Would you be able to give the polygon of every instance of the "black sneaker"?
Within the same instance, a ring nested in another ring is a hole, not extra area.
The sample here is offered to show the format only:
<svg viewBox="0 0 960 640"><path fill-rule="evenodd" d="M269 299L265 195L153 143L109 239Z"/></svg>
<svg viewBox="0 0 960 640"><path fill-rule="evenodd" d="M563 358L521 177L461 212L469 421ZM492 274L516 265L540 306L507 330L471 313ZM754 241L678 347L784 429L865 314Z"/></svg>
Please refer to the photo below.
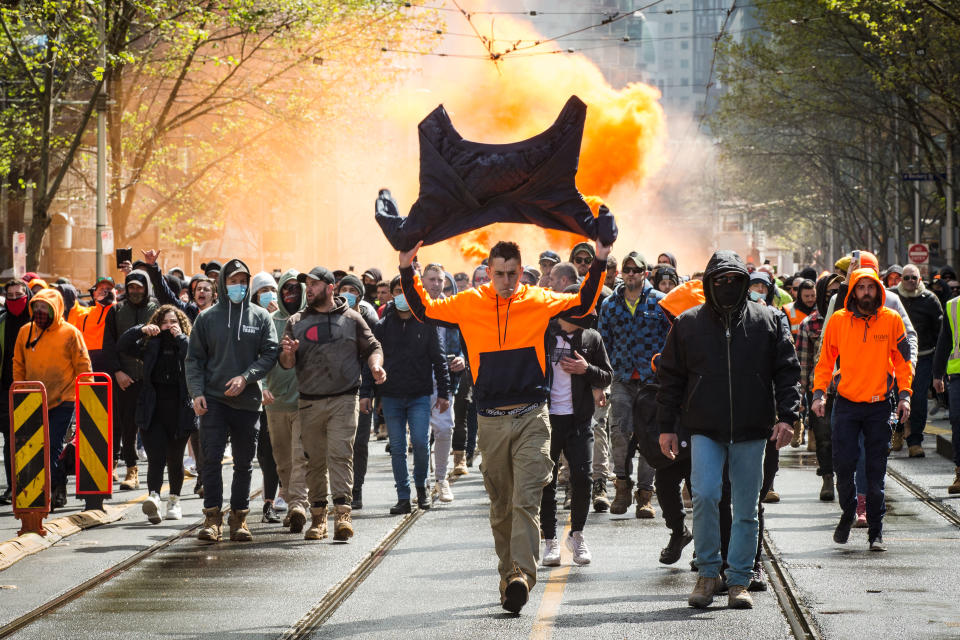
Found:
<svg viewBox="0 0 960 640"><path fill-rule="evenodd" d="M432 506L432 499L426 488L427 487L416 487L417 495L417 505L420 510L429 510Z"/></svg>
<svg viewBox="0 0 960 640"><path fill-rule="evenodd" d="M509 578L501 602L504 609L514 614L518 614L529 599L529 588L524 576L520 575L514 575Z"/></svg>
<svg viewBox="0 0 960 640"><path fill-rule="evenodd" d="M408 499L404 500L399 500L394 506L390 508L390 514L393 515L410 514L412 510L411 503L412 502Z"/></svg>
<svg viewBox="0 0 960 640"><path fill-rule="evenodd" d="M362 495L362 491L360 490L354 489L352 498L351 507L352 510L360 510L363 508Z"/></svg>
<svg viewBox="0 0 960 640"><path fill-rule="evenodd" d="M748 588L748 592L757 592L766 591L768 587L767 584L767 578L761 565L756 565L752 571L751 578Z"/></svg>
<svg viewBox="0 0 960 640"><path fill-rule="evenodd" d="M12 501L11 489L8 487L0 496L0 505L10 505Z"/></svg>
<svg viewBox="0 0 960 640"><path fill-rule="evenodd" d="M467 454L466 459L466 463L468 468L472 468L474 465L474 454Z"/></svg>
<svg viewBox="0 0 960 640"><path fill-rule="evenodd" d="M67 492L65 484L53 488L51 499L51 508L56 509L65 507L67 503Z"/></svg>
<svg viewBox="0 0 960 640"><path fill-rule="evenodd" d="M268 523L280 523L282 520L274 509L273 500L264 502L261 522Z"/></svg>
<svg viewBox="0 0 960 640"><path fill-rule="evenodd" d="M834 532L833 537L834 542L841 544L846 544L849 538L849 533L855 519L855 514L850 514L852 515L843 514Z"/></svg>
<svg viewBox="0 0 960 640"><path fill-rule="evenodd" d="M693 535L685 525L682 530L672 532L667 546L661 552L659 562L666 565L674 564L680 559L683 550L693 539Z"/></svg>
<svg viewBox="0 0 960 640"><path fill-rule="evenodd" d="M877 552L883 552L887 551L887 547L884 542L881 534L875 538L869 541L869 547L870 551Z"/></svg>

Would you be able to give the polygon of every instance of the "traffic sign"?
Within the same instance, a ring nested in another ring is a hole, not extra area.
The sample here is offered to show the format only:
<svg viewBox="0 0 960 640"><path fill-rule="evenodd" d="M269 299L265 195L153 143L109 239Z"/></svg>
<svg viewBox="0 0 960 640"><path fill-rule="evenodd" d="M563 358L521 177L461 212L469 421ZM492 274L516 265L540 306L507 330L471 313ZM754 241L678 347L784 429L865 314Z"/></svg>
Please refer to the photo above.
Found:
<svg viewBox="0 0 960 640"><path fill-rule="evenodd" d="M946 173L922 172L901 172L901 181L917 181L921 182L938 181L942 181L946 180Z"/></svg>
<svg viewBox="0 0 960 640"><path fill-rule="evenodd" d="M26 234L22 232L15 232L13 235L12 249L13 247L13 270L14 278L18 279L23 277L26 272Z"/></svg>
<svg viewBox="0 0 960 640"><path fill-rule="evenodd" d="M929 249L926 244L918 243L910 246L908 250L908 256L910 263L919 265L928 263L929 259Z"/></svg>

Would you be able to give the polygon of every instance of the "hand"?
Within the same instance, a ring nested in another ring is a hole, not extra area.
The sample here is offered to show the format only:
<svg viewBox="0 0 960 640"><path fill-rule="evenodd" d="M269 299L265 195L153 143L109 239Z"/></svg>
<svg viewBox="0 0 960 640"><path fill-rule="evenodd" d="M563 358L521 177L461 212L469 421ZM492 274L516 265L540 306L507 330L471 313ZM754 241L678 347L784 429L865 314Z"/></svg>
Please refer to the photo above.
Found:
<svg viewBox="0 0 960 640"><path fill-rule="evenodd" d="M605 407L607 403L606 395L604 389L593 388L592 391L596 408L597 407Z"/></svg>
<svg viewBox="0 0 960 640"><path fill-rule="evenodd" d="M821 418L825 417L825 407L826 403L825 399L822 397L813 401L811 407L811 411L817 416Z"/></svg>
<svg viewBox="0 0 960 640"><path fill-rule="evenodd" d="M776 442L776 449L778 450L790 444L794 434L792 426L785 422L778 422L774 427L772 435L769 440Z"/></svg>
<svg viewBox="0 0 960 640"><path fill-rule="evenodd" d="M449 365L449 370L454 373L462 372L465 368L465 361L463 357L458 356L452 359Z"/></svg>
<svg viewBox="0 0 960 640"><path fill-rule="evenodd" d="M605 263L609 255L613 245L608 246L604 245L597 241L595 245L595 251L596 259L601 261Z"/></svg>
<svg viewBox="0 0 960 640"><path fill-rule="evenodd" d="M446 412L449 408L450 403L448 399L438 397L437 401L433 407L441 413Z"/></svg>
<svg viewBox="0 0 960 640"><path fill-rule="evenodd" d="M400 268L404 268L412 266L413 261L423 243L422 240L416 244L414 248L405 252L400 252L399 259L399 264Z"/></svg>
<svg viewBox="0 0 960 640"><path fill-rule="evenodd" d="M141 329L142 333L147 336L154 337L160 334L160 329L157 325L149 324L145 324Z"/></svg>
<svg viewBox="0 0 960 640"><path fill-rule="evenodd" d="M142 251L141 249L141 255L142 253L145 262L150 265L155 265L162 250L154 250Z"/></svg>
<svg viewBox="0 0 960 640"><path fill-rule="evenodd" d="M898 415L900 423L906 424L910 416L911 410L911 404L910 400L905 398L905 399L899 401L898 406Z"/></svg>
<svg viewBox="0 0 960 640"><path fill-rule="evenodd" d="M172 336L176 338L180 336L182 332L178 323L173 325L172 324L169 330Z"/></svg>
<svg viewBox="0 0 960 640"><path fill-rule="evenodd" d="M573 353L573 357L563 357L560 362L561 369L566 373L580 375L585 374L588 368L588 364L581 354L575 351Z"/></svg>
<svg viewBox="0 0 960 640"><path fill-rule="evenodd" d="M225 395L228 397L235 397L241 394L247 385L246 380L241 376L236 376L227 382L225 386Z"/></svg>
<svg viewBox="0 0 960 640"><path fill-rule="evenodd" d="M272 313L278 310L279 308L277 301L274 300L269 303L266 308L268 312Z"/></svg>
<svg viewBox="0 0 960 640"><path fill-rule="evenodd" d="M674 460L679 452L679 441L676 434L660 434L659 440L661 451L669 460Z"/></svg>
<svg viewBox="0 0 960 640"><path fill-rule="evenodd" d="M380 364L376 364L370 367L376 384L382 384L386 381L387 377L386 372Z"/></svg>
<svg viewBox="0 0 960 640"><path fill-rule="evenodd" d="M938 378L933 381L934 388L937 393L944 393L945 389L945 384L944 379Z"/></svg>
<svg viewBox="0 0 960 640"><path fill-rule="evenodd" d="M299 347L299 340L295 340L288 337L289 336L284 336L281 341L281 345L283 352L288 353L296 353Z"/></svg>
<svg viewBox="0 0 960 640"><path fill-rule="evenodd" d="M129 387L134 383L133 379L122 370L118 370L115 374L115 378L118 384L122 390L126 390Z"/></svg>
<svg viewBox="0 0 960 640"><path fill-rule="evenodd" d="M360 398L359 403L359 412L365 414L369 414L371 410L372 404L371 398Z"/></svg>
<svg viewBox="0 0 960 640"><path fill-rule="evenodd" d="M194 411L197 416L201 416L205 415L208 411L206 401L204 396L197 396L194 400L194 406L193 404Z"/></svg>
<svg viewBox="0 0 960 640"><path fill-rule="evenodd" d="M132 263L128 260L124 260L126 261L121 262L119 266L120 271L127 275L132 271Z"/></svg>
<svg viewBox="0 0 960 640"><path fill-rule="evenodd" d="M263 403L266 407L275 403L275 397L269 389L265 388L262 389Z"/></svg>

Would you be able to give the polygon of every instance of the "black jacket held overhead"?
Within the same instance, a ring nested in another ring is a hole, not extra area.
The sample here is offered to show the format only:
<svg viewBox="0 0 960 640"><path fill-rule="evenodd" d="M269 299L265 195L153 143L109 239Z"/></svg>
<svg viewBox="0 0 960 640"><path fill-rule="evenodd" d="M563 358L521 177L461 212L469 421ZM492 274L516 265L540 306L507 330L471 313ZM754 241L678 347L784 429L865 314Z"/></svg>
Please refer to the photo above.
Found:
<svg viewBox="0 0 960 640"><path fill-rule="evenodd" d="M420 156L420 195L406 218L402 218L389 190L381 190L376 205L375 216L389 242L398 251L410 250L419 240L430 245L497 222L523 223L580 234L610 245L616 238L616 226L606 207L601 207L601 215L595 219L575 184L587 106L574 95L567 102L554 124L541 133L527 140L505 144L485 144L466 140L456 131L443 107L438 107L419 124Z"/></svg>
<svg viewBox="0 0 960 640"><path fill-rule="evenodd" d="M779 421L791 424L798 418L801 399L799 387L800 369L789 328L775 308L746 302L747 270L736 252L718 251L711 257L704 275L705 304L693 308L679 315L668 335L658 369L660 384L657 419L661 433L675 433L678 415L680 425L692 435L704 435L721 442L738 442L771 437L773 424ZM715 275L732 272L743 275L743 288L734 312L722 312L713 297L711 282Z"/></svg>

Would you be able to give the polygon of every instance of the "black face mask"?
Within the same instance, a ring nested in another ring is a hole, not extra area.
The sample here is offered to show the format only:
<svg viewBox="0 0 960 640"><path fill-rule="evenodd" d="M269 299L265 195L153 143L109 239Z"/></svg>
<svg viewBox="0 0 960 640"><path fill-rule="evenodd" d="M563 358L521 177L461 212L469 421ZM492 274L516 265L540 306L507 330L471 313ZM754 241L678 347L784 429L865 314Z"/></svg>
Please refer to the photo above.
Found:
<svg viewBox="0 0 960 640"><path fill-rule="evenodd" d="M126 295L127 299L134 305L140 305L144 300L146 294L142 291L128 291Z"/></svg>
<svg viewBox="0 0 960 640"><path fill-rule="evenodd" d="M365 293L365 297L372 299L377 299L377 284L365 284L364 287Z"/></svg>
<svg viewBox="0 0 960 640"><path fill-rule="evenodd" d="M741 301L743 293L743 283L742 279L738 279L731 283L725 282L721 284L713 283L712 288L713 298L718 308L724 311L731 311L737 307Z"/></svg>

